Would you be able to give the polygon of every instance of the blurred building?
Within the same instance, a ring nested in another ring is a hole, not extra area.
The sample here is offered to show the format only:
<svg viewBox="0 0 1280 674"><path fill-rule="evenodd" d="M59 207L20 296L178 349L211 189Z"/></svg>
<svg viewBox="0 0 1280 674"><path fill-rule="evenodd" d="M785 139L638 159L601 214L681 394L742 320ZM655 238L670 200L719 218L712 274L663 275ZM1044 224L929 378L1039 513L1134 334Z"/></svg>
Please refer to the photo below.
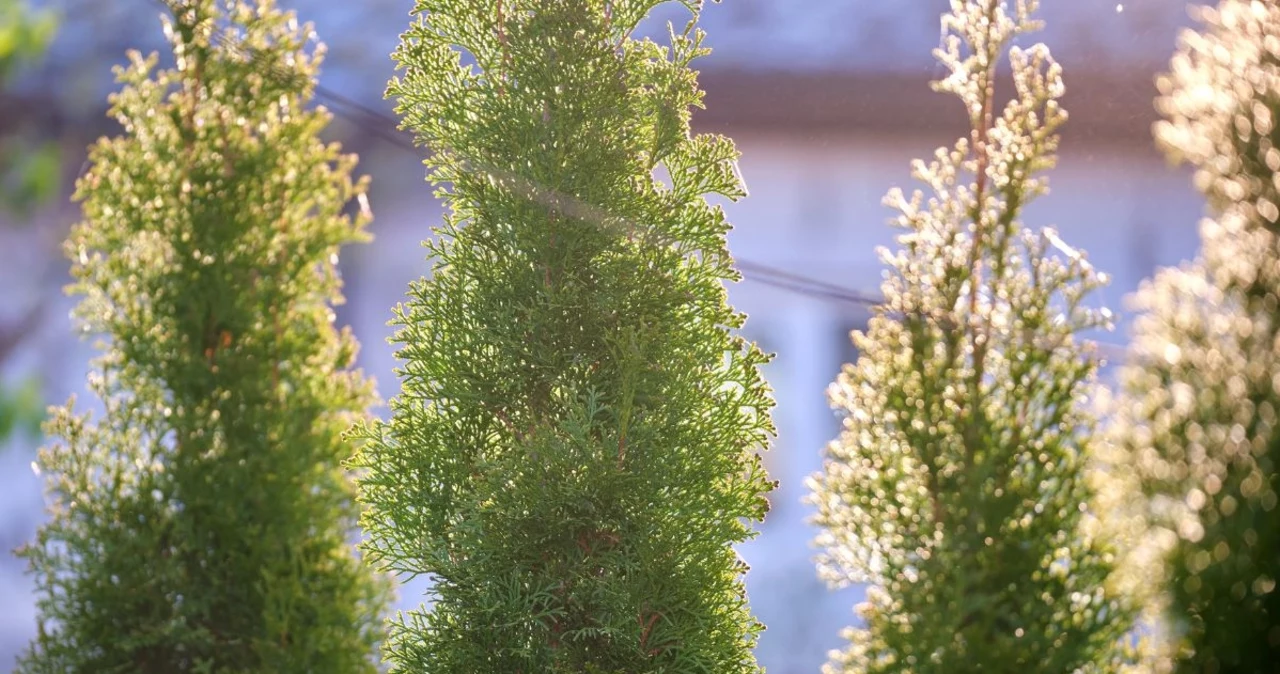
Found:
<svg viewBox="0 0 1280 674"><path fill-rule="evenodd" d="M698 128L731 134L742 152L741 168L752 196L725 206L734 225L730 245L748 279L730 289L731 300L750 317L745 333L777 356L766 372L776 394L780 437L765 459L781 486L759 537L741 548L752 569L747 586L756 615L768 626L759 647L759 659L772 674L816 673L861 599L862 589L829 590L814 575L804 480L820 468L820 451L839 431L839 418L826 406L825 389L853 354L847 332L864 325L869 311L849 294L876 296L882 269L873 249L893 242L881 196L894 184L910 188L908 163L963 134L964 113L955 99L930 92L928 81L942 73L931 57L946 0L735 0L706 8L703 25L714 53L701 62L708 107L694 116ZM1194 254L1201 204L1186 172L1168 169L1150 139L1154 74L1162 69L1187 18L1183 3L1167 0L1042 0L1048 29L1036 37L1048 43L1066 69L1068 122L1059 168L1050 175L1051 194L1029 207L1025 220L1032 226L1056 225L1067 242L1088 251L1095 265L1113 276L1113 283L1098 299L1124 316L1122 299L1159 265L1175 263ZM348 300L339 315L353 325L364 346L361 365L377 379L384 399L397 392L387 318L409 282L428 269L419 243L440 220L441 210L422 181L423 170L413 152L386 139L395 133L384 120L341 100L326 101L342 118L335 128L373 178L374 243L344 253ZM22 228L0 227L0 326L37 302L51 306L41 329L0 370L7 378L38 372L52 403L82 389L91 344L79 341L65 315L72 303L58 295L67 275L56 245L76 210L67 205ZM392 65L384 59L406 21L409 3L378 2L379 11L352 16L343 4L291 1L333 46L324 84L366 106L388 111L378 97ZM77 107L111 89L100 64L98 74L67 88L47 80L26 94L52 108L26 111L66 138L72 172L80 166L88 139L111 128ZM30 441L0 453L0 546L10 549L30 537L41 516L40 480L30 471ZM0 670L35 630L30 585L15 560L0 563ZM112 11L122 29L112 40L155 46L158 34L149 0L127 0L137 8ZM63 39L50 72L86 57L83 40ZM678 3L667 3L653 20L650 33L661 38L663 18L684 24ZM779 270L828 283L850 292L823 292L810 283L788 282ZM416 605L421 586L402 589L402 604ZM1122 344L1122 333L1095 337ZM23 113L0 109L0 120Z"/></svg>

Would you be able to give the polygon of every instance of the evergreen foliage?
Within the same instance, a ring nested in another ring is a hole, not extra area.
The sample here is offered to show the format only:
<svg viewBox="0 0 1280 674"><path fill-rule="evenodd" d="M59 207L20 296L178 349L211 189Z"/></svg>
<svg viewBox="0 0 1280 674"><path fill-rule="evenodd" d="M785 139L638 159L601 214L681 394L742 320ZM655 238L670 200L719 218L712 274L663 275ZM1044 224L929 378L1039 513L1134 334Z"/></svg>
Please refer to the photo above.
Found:
<svg viewBox="0 0 1280 674"><path fill-rule="evenodd" d="M43 416L43 407L38 380L34 378L29 378L16 386L0 386L0 444L4 442L14 435L26 434L33 435L38 434Z"/></svg>
<svg viewBox="0 0 1280 674"><path fill-rule="evenodd" d="M1139 291L1131 364L1121 371L1122 394L1116 421L1117 454L1111 487L1119 494L1142 494L1139 513L1147 526L1134 559L1156 559L1145 567L1147 581L1165 592L1155 598L1165 609L1173 663L1159 663L1187 674L1275 671L1280 659L1280 593L1274 590L1280 574L1280 424L1280 240L1280 8L1272 3L1225 0L1215 9L1203 9L1201 32L1186 31L1169 74L1161 79L1158 105L1166 119L1156 126L1156 138L1173 160L1188 162L1196 168L1196 184L1208 200L1209 217L1201 223L1202 250L1196 261L1162 271Z"/></svg>
<svg viewBox="0 0 1280 674"><path fill-rule="evenodd" d="M706 52L695 25L701 2L685 1L694 19L665 46L631 34L658 0L418 0L418 17L394 55L404 73L388 87L408 128L435 152L427 164L450 211L429 247L434 274L413 284L407 303L396 311L403 386L389 422L365 425L356 432L368 558L385 570L433 577L432 608L409 612L394 624L388 650L394 672L758 673L751 649L760 627L749 614L740 577L747 568L731 547L752 535L746 522L764 517L769 484L757 452L771 434L771 398L758 370L766 355L731 332L745 320L728 305L722 282L739 280L725 246L729 223L705 196L742 197L733 143L721 136L689 134L690 109L702 99L689 63Z"/></svg>
<svg viewBox="0 0 1280 674"><path fill-rule="evenodd" d="M932 193L891 191L884 202L897 211L898 251L881 251L889 270L882 288L885 299L865 331L852 334L860 355L829 390L833 405L846 413L842 434L827 449L824 471L811 481L821 535L820 570L832 583L868 582L868 601L858 608L866 627L846 631L851 647L834 655L827 672L1104 672L1121 670L1127 657L1121 639L1132 623L1129 613L1107 585L1112 572L1109 551L1090 534L1088 468L1095 422L1083 408L1098 362L1076 333L1109 325L1109 313L1087 307L1084 299L1106 279L1051 229L1030 230L1018 220L1025 206L1047 188L1039 173L1053 167L1063 112L1061 70L1044 45L1009 48L1015 37L1037 29L1035 0L954 0L942 21L945 38L935 54L950 74L934 88L958 96L968 113L972 135L936 152L932 162L914 161L913 173ZM994 109L997 64L1008 47L1016 94L1001 112Z"/></svg>
<svg viewBox="0 0 1280 674"><path fill-rule="evenodd" d="M56 18L49 12L33 12L24 0L0 0L0 84L7 84L16 70L23 62L36 57L45 51L57 26Z"/></svg>
<svg viewBox="0 0 1280 674"><path fill-rule="evenodd" d="M21 215L27 215L33 207L51 198L59 187L58 149L55 143L34 143L11 128L0 134L0 205ZM48 47L57 26L56 17L49 11L33 12L23 0L0 0L0 94L7 90L14 76L24 65L39 58ZM4 409L0 406L0 424L4 423Z"/></svg>
<svg viewBox="0 0 1280 674"><path fill-rule="evenodd" d="M25 216L36 205L50 198L58 188L59 168L57 145L33 143L11 128L0 135L0 211ZM0 0L0 96L6 92L16 72L23 66L36 59L47 49L57 23L50 12L33 12L22 0ZM23 431L35 434L39 429L43 414L39 383L35 378L29 378L15 386L0 385L0 445L16 432ZM0 367L10 354L38 324L43 309L37 306L11 325L0 325Z"/></svg>
<svg viewBox="0 0 1280 674"><path fill-rule="evenodd" d="M157 58L132 52L110 110L125 132L91 147L91 167L77 186L85 217L67 241L84 330L109 336L90 386L105 402L105 415L97 423L67 407L57 410L46 429L57 441L39 455L53 503L52 518L23 552L38 588L39 634L19 663L19 673L372 672L387 584L364 568L349 540L357 513L352 486L339 465L347 450L340 436L373 400L370 386L350 368L357 347L349 334L335 330L331 304L341 299L335 265L338 246L362 239L363 218L344 215L344 206L364 192L364 182L351 179L355 158L318 139L329 114L305 108L322 51L306 47L311 31L265 0L173 0L174 20L164 22L177 65L157 71ZM229 38L303 76L283 79L213 44Z"/></svg>

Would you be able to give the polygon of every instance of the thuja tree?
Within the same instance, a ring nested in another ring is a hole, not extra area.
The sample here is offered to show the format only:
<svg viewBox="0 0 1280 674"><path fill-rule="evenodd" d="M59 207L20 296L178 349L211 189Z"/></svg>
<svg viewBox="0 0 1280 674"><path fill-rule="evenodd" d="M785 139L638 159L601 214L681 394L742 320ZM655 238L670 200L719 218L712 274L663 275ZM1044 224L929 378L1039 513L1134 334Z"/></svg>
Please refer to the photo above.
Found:
<svg viewBox="0 0 1280 674"><path fill-rule="evenodd" d="M727 304L723 282L738 278L726 249L727 219L705 197L741 197L734 145L722 136L689 134L690 109L701 101L690 62L706 52L692 21L665 46L630 36L657 0L421 0L415 8L421 14L394 55L405 74L389 85L406 125L435 152L428 163L450 212L428 248L434 259L432 277L413 283L408 302L396 312L403 387L388 422L366 425L356 432L368 555L381 569L432 576L431 609L411 611L394 625L387 652L395 672L757 672L751 649L759 627L749 613L740 576L746 568L731 546L749 538L747 522L764 517L770 487L756 451L771 433L769 393L758 371L766 356L731 332L745 320Z"/></svg>
<svg viewBox="0 0 1280 674"><path fill-rule="evenodd" d="M112 98L111 114L123 126L123 135L98 141L77 191L85 216L67 241L85 329L108 336L90 385L106 406L100 422L63 407L46 428L56 442L39 455L52 499L52 518L23 552L37 583L40 633L19 663L19 672L374 672L374 652L386 585L364 567L349 540L356 514L352 487L339 466L348 452L340 436L371 402L371 388L350 368L356 344L333 326L339 282L334 265L339 246L362 238L362 217L344 215L344 205L364 192L351 175L355 159L318 139L328 114L306 107L321 52L306 47L310 31L265 1L190 0L174 3L175 19L164 23L177 65L156 71L156 58L134 54L118 74L124 88Z"/></svg>
<svg viewBox="0 0 1280 674"><path fill-rule="evenodd" d="M831 581L869 583L867 602L858 608L866 626L845 632L852 644L827 667L828 672L1115 672L1124 657L1118 644L1130 623L1126 610L1107 588L1110 555L1084 526L1090 492L1085 478L1094 422L1081 406L1097 367L1096 356L1076 335L1108 324L1108 313L1086 307L1087 294L1105 281L1078 251L1064 244L1051 229L1031 230L1018 220L1025 206L1047 188L1040 173L1055 164L1056 132L1063 122L1061 70L1043 44L1009 50L1014 86L1012 100L999 112L993 105L998 61L1015 37L1037 28L1034 1L954 0L942 21L945 38L935 54L951 74L934 87L958 97L968 113L972 135L912 166L914 175L932 194L890 192L885 203L897 210L898 250L881 254L889 268L883 287L884 301L865 331L852 335L861 355L830 389L832 404L846 413L841 436L827 448L823 471L812 482L822 536L821 570Z"/></svg>
<svg viewBox="0 0 1280 674"><path fill-rule="evenodd" d="M1280 8L1268 3L1228 0L1202 13L1203 29L1184 34L1169 75L1161 78L1159 107L1167 119L1156 126L1157 138L1172 159L1192 163L1211 216L1201 223L1202 251L1195 261L1161 272L1139 292L1132 363L1122 371L1123 396L1116 412L1120 459L1113 472L1142 486L1149 542L1166 541L1152 576L1165 578L1163 598L1177 672L1269 672L1280 662L1280 510L1276 509L1280 486L1280 349L1280 149L1277 145L1280 108Z"/></svg>

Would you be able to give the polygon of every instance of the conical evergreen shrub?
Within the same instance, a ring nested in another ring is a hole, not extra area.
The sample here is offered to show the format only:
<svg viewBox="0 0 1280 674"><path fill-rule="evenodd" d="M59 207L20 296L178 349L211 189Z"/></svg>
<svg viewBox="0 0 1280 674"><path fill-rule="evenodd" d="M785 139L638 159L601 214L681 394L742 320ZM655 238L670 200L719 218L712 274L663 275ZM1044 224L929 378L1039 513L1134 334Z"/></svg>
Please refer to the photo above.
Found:
<svg viewBox="0 0 1280 674"><path fill-rule="evenodd" d="M1280 508L1280 423L1280 204L1280 8L1273 3L1227 0L1201 11L1202 29L1183 34L1169 74L1161 79L1158 106L1166 119L1155 126L1157 140L1172 159L1196 167L1195 183L1207 199L1209 215L1200 225L1202 248L1197 259L1180 267L1163 270L1137 294L1134 344L1129 365L1122 370L1113 490L1142 495L1139 511L1147 525L1137 559L1156 557L1158 563L1144 567L1149 583L1162 591L1154 598L1164 607L1171 662L1158 663L1186 674L1276 671L1280 664Z"/></svg>
<svg viewBox="0 0 1280 674"><path fill-rule="evenodd" d="M1024 207L1047 188L1041 173L1054 165L1059 127L1067 117L1058 102L1064 91L1060 67L1043 44L1009 48L1013 39L1037 28L1035 1L955 0L942 20L944 40L935 54L950 73L934 89L958 96L968 114L972 134L912 168L929 193L891 190L885 204L897 210L898 249L881 253L888 267L881 305L865 331L852 334L860 355L829 390L832 404L846 414L842 433L827 449L824 470L811 483L821 537L820 571L833 583L867 582L867 602L858 607L864 626L846 631L851 646L834 654L827 672L1039 672L1052 673L1117 671L1125 662L1121 639L1132 623L1127 609L1107 587L1112 565L1106 547L1090 535L1086 520L1091 493L1086 479L1095 423L1083 406L1097 367L1096 355L1076 335L1109 324L1109 313L1088 308L1084 301L1106 279L1051 229L1033 230L1019 222ZM1002 111L994 107L998 64L1008 48L1015 94Z"/></svg>
<svg viewBox="0 0 1280 674"><path fill-rule="evenodd" d="M745 193L735 169L737 153L728 138L689 132L690 109L702 99L689 63L706 52L692 21L665 46L632 35L657 0L422 0L395 56L404 74L389 85L406 127L435 152L427 164L450 211L429 247L433 274L413 284L406 304L396 311L402 387L389 422L365 425L356 432L368 557L382 569L434 578L429 607L409 612L394 624L388 650L393 672L758 673L751 649L759 626L749 614L740 575L747 569L731 547L752 535L746 523L764 517L770 485L756 452L771 436L771 398L758 369L767 357L732 332L745 319L728 306L723 282L738 279L725 246L729 223L707 195L736 199ZM700 3L685 2L696 20Z"/></svg>
<svg viewBox="0 0 1280 674"><path fill-rule="evenodd" d="M350 453L340 436L372 403L371 387L349 368L357 348L349 334L335 330L332 304L340 299L335 256L340 245L363 239L363 218L344 215L345 205L364 194L364 182L351 179L355 158L318 139L329 114L306 108L322 49L307 47L310 31L266 0L174 0L174 20L164 22L176 67L156 70L157 58L133 54L118 74L124 88L112 97L111 113L124 132L92 146L88 171L77 186L85 217L67 241L84 329L107 336L90 385L106 405L100 422L61 408L46 428L56 442L39 455L52 500L52 517L25 551L38 591L40 633L18 665L22 674L237 672L373 672L387 586L356 557L350 538L358 513L339 461Z"/></svg>

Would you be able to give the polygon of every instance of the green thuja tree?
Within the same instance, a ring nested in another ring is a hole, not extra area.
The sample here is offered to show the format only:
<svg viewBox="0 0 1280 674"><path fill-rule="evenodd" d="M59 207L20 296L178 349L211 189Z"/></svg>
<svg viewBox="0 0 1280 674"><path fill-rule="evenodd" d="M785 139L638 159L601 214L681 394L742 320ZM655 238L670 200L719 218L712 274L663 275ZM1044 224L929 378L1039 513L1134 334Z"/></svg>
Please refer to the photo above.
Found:
<svg viewBox="0 0 1280 674"><path fill-rule="evenodd" d="M1159 107L1166 119L1155 126L1157 139L1173 160L1188 162L1196 168L1196 184L1206 198L1210 216L1201 223L1202 249L1197 259L1178 268L1163 270L1139 291L1132 361L1121 372L1122 394L1117 410L1117 461L1112 473L1129 481L1116 489L1143 494L1140 512L1149 528L1142 540L1155 547L1158 561L1146 574L1165 591L1155 598L1166 608L1165 628L1176 671L1188 674L1274 671L1280 661L1280 516L1280 377L1280 133L1280 8L1271 3L1225 0L1215 9L1204 9L1201 32L1186 31L1168 76L1161 77Z"/></svg>
<svg viewBox="0 0 1280 674"><path fill-rule="evenodd" d="M419 17L394 55L404 74L389 85L406 127L435 152L427 163L450 212L429 245L433 275L412 285L408 302L396 311L403 389L392 402L392 418L357 429L367 556L380 568L434 578L430 609L410 611L393 625L388 651L394 672L608 673L758 672L751 650L759 627L749 612L740 575L747 569L731 546L751 536L747 523L765 516L769 484L756 451L772 434L770 395L758 369L767 357L732 332L745 318L728 306L723 282L738 279L725 246L729 223L706 196L742 197L734 146L726 137L689 134L690 109L702 99L689 63L706 52L692 21L666 45L630 37L657 0L420 0ZM700 2L684 3L696 18Z"/></svg>
<svg viewBox="0 0 1280 674"><path fill-rule="evenodd" d="M1089 531L1086 510L1092 496L1086 478L1095 421L1082 409L1098 360L1077 333L1109 324L1108 313L1086 307L1085 298L1106 279L1050 229L1028 229L1019 220L1024 207L1047 188L1041 172L1053 166L1063 112L1061 70L1043 44L1009 48L1014 38L1038 28L1035 1L955 0L942 20L945 38L935 54L950 74L934 88L958 97L968 112L972 135L913 165L913 174L931 193L890 191L885 204L897 210L898 249L881 253L888 267L883 301L865 331L852 334L860 355L830 390L832 404L846 414L841 435L827 449L823 470L811 483L824 552L819 563L828 580L869 583L867 602L858 608L866 626L848 630L849 649L835 653L827 672L1116 672L1125 662L1120 640L1132 623L1128 611L1106 585L1112 572L1109 552ZM1008 47L1014 86L1012 100L1000 110L994 106L998 62Z"/></svg>
<svg viewBox="0 0 1280 674"><path fill-rule="evenodd" d="M332 304L338 300L337 248L362 238L363 217L344 216L345 204L363 194L364 184L351 178L355 158L318 139L328 113L306 108L321 51L307 48L309 29L264 0L174 0L174 19L164 23L175 58L174 68L155 70L156 58L131 53L110 108L124 135L100 140L91 150L91 167L77 185L85 216L67 241L84 329L108 337L90 384L106 406L100 421L60 408L46 428L55 442L39 455L52 500L51 518L24 552L38 590L39 634L18 664L23 673L372 672L387 584L366 569L350 541L358 509L339 462L349 453L340 436L372 403L371 387L350 369L356 346L349 334L335 330ZM248 49L273 58L274 69L244 58ZM232 42L245 48L233 53L214 44Z"/></svg>

